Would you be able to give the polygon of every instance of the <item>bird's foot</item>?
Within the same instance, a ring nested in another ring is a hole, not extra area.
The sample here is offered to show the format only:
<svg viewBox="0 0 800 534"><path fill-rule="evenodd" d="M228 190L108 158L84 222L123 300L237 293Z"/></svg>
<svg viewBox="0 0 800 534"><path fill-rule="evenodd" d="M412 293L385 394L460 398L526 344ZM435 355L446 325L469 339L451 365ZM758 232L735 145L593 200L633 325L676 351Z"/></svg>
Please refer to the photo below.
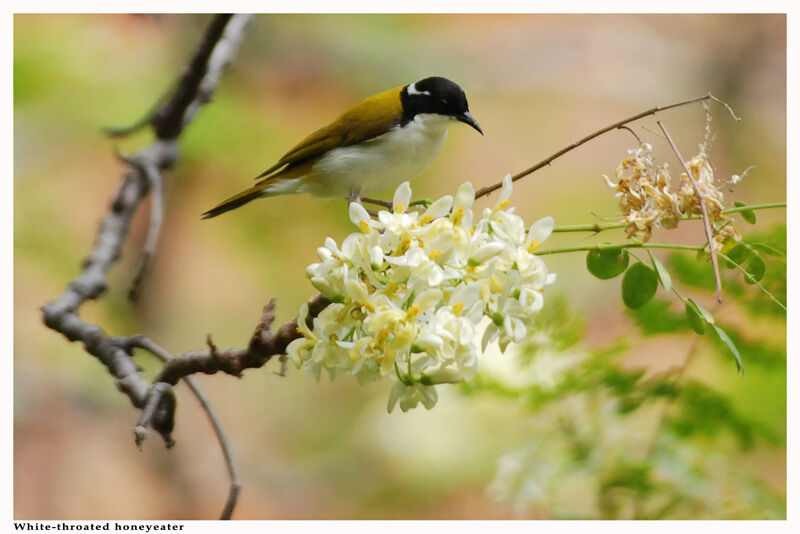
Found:
<svg viewBox="0 0 800 534"><path fill-rule="evenodd" d="M361 193L361 188L357 187L355 187L351 189L350 195L348 199L348 204L355 202L359 204L362 204L360 193Z"/></svg>

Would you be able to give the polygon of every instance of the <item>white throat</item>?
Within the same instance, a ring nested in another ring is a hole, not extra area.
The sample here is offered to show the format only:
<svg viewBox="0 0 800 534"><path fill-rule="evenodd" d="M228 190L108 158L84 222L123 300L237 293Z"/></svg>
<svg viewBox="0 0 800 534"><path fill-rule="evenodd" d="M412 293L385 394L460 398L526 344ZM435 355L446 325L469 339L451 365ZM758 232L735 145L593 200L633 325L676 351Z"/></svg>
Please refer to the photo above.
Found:
<svg viewBox="0 0 800 534"><path fill-rule="evenodd" d="M421 113L416 115L413 121L403 127L406 128L413 122L418 123L420 128L434 132L439 132L444 131L456 121L451 117L433 113Z"/></svg>

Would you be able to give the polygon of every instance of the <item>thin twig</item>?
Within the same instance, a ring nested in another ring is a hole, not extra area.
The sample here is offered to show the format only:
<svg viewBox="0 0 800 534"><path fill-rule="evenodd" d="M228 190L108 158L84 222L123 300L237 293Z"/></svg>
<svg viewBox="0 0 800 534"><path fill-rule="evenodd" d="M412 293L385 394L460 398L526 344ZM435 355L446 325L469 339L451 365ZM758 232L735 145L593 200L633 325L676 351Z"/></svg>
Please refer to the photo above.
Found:
<svg viewBox="0 0 800 534"><path fill-rule="evenodd" d="M392 209L392 203L393 202L379 199L365 198L361 198L362 203L367 203L375 205L381 206L390 210Z"/></svg>
<svg viewBox="0 0 800 534"><path fill-rule="evenodd" d="M635 132L633 129L625 125L622 125L617 128L626 130L632 134L635 138L636 139L638 144L641 145L642 143L641 138Z"/></svg>
<svg viewBox="0 0 800 534"><path fill-rule="evenodd" d="M674 108L686 105L711 99L717 100L710 93L704 96L669 105L665 106L657 106L617 122L588 135L583 138L560 150L547 158L527 169L517 174L512 176L512 181L516 181L548 165L553 161L574 149L599 136L610 131L617 129L629 123L654 114ZM475 193L475 199L485 196L502 187L502 181L482 188Z"/></svg>
<svg viewBox="0 0 800 534"><path fill-rule="evenodd" d="M182 378L198 400L209 420L222 450L230 481L228 497L222 513L220 519L230 519L236 504L241 487L241 480L229 441L220 421L210 401L193 376L186 376ZM130 339L131 346L143 349L158 357L162 362L166 363L172 359L172 355L149 338L140 334Z"/></svg>
<svg viewBox="0 0 800 534"><path fill-rule="evenodd" d="M168 446L172 446L171 430L174 425L175 400L172 388L180 379L185 380L207 414L221 447L230 479L229 493L220 519L230 519L236 504L241 487L241 480L227 436L209 400L191 375L198 372L209 374L224 372L240 378L244 369L261 367L275 355L284 355L289 342L300 337L296 318L280 326L274 334L271 330L274 317L275 302L273 298L264 308L262 316L245 349L219 349L213 342L209 334L206 338L206 349L186 353L175 357L146 336L138 335L113 339L112 343L129 353L134 347L146 350L166 363L161 372L156 376L146 394L141 418L134 430L137 446L140 450L147 435L147 427L153 427L164 435ZM331 301L318 294L308 302L309 311L307 321L313 320ZM161 427L155 427L156 416ZM281 359L282 369L285 360Z"/></svg>
<svg viewBox="0 0 800 534"><path fill-rule="evenodd" d="M742 121L741 117L737 116L731 106L725 102L717 98L709 93L708 97L712 100L725 107L733 118L735 120L738 122Z"/></svg>
<svg viewBox="0 0 800 534"><path fill-rule="evenodd" d="M142 452L142 446L147 434L146 429L154 425L154 420L165 411L166 413L158 418L164 421L168 421L168 428L162 429L162 435L167 436L166 443L167 448L171 448L175 443L171 436L173 428L175 405L175 399L172 390L172 385L162 382L158 382L150 387L146 399L139 421L134 430L136 446Z"/></svg>
<svg viewBox="0 0 800 534"><path fill-rule="evenodd" d="M664 134L667 141L681 164L689 179L692 185L701 210L705 233L708 244L716 285L716 290L715 295L718 303L722 303L722 287L717 255L715 248L714 249L713 235L704 197L700 191L699 186L694 178L692 173L671 137L662 122L660 120L656 122Z"/></svg>
<svg viewBox="0 0 800 534"><path fill-rule="evenodd" d="M222 427L221 422L218 417L209 400L200 388L195 378L188 376L183 378L196 397L207 414L221 447L230 479L230 484L228 496L222 512L220 516L221 521L230 519L235 508L242 485L241 480L229 441Z"/></svg>
<svg viewBox="0 0 800 534"><path fill-rule="evenodd" d="M152 165L145 165L142 170L148 180L151 193L150 222L148 233L143 250L128 293L128 298L133 302L137 301L140 294L144 277L157 248L162 227L164 206L163 180L161 173L158 168Z"/></svg>

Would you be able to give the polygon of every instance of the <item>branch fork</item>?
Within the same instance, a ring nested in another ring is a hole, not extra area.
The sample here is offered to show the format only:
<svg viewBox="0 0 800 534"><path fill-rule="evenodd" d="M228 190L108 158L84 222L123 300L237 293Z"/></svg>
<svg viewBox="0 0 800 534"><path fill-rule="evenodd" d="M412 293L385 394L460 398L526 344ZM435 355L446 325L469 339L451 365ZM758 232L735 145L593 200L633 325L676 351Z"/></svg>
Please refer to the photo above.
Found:
<svg viewBox="0 0 800 534"><path fill-rule="evenodd" d="M170 355L144 336L126 338L110 337L100 326L84 321L79 315L80 308L86 301L99 298L108 287L106 273L120 257L134 215L144 199L153 192L150 226L145 247L130 293L132 300L138 294L142 279L155 252L163 217L162 172L174 165L178 158L177 139L202 105L210 100L221 72L233 59L252 15L229 15L214 16L189 65L177 83L159 99L151 112L130 127L105 130L110 136L122 136L148 125L156 132L156 141L129 157L118 156L129 166L100 224L93 248L81 264L82 273L71 281L61 295L41 308L45 325L61 334L70 341L82 341L86 351L100 360L114 378L117 387L142 413L135 430L136 443L140 448L149 426L160 433L168 447L174 443L171 437L174 420L175 401L171 383L157 381L150 388L133 360L132 354L135 347L145 348L165 361L169 361ZM186 381L205 409L221 444L231 479L230 494L220 518L230 519L239 492L240 480L224 432L206 397L190 376Z"/></svg>

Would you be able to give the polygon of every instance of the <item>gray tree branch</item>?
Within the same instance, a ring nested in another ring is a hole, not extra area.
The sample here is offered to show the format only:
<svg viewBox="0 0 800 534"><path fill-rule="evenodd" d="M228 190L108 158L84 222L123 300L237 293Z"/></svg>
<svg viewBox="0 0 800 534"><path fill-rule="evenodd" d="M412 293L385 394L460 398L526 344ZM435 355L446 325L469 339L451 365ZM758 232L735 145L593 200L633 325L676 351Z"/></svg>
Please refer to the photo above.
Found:
<svg viewBox="0 0 800 534"><path fill-rule="evenodd" d="M171 432L174 426L175 401L172 387L176 382L167 383L157 378L152 386L145 381L133 359L133 349L140 346L153 352L152 347L140 344L143 336L110 337L101 326L84 321L78 313L85 301L99 298L108 287L107 272L119 260L134 214L151 191L155 194L151 215L151 223L143 258L136 276L133 291L137 290L157 244L163 215L163 199L161 195L162 173L178 160L177 139L202 105L210 101L222 71L234 58L252 15L216 15L209 25L195 53L170 98L161 97L154 113L136 123L141 125L150 124L156 134L155 142L125 160L129 165L101 223L93 248L83 262L81 274L68 283L66 290L57 298L42 307L44 323L71 341L81 341L86 351L100 360L114 378L118 388L142 414L136 429L137 443L141 444L147 427L156 429L169 447L173 442ZM224 433L208 401L193 381L187 380L206 411L220 440L232 480L231 489L222 518L229 518L235 505L240 483ZM277 340L268 346L281 349L280 335L268 336ZM124 135L133 129L112 130L115 135ZM262 356L262 365L270 358ZM164 369L172 369L167 360Z"/></svg>

